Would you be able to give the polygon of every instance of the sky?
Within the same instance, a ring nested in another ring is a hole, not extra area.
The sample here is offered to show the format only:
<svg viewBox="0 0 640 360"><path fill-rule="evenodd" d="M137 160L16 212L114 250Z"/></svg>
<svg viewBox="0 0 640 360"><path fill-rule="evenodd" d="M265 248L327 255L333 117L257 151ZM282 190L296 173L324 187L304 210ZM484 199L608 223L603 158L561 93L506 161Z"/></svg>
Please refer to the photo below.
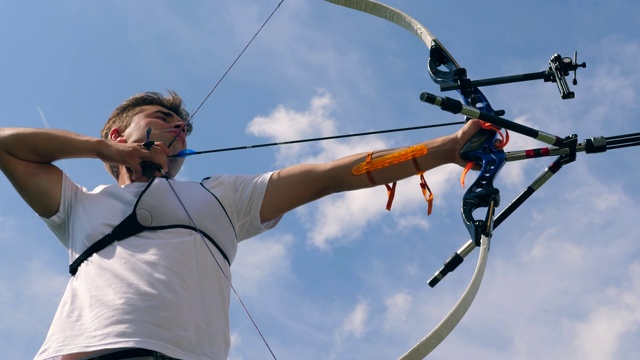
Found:
<svg viewBox="0 0 640 360"><path fill-rule="evenodd" d="M472 276L478 251L432 290L425 282L469 237L459 215L464 190L459 186L460 167L448 164L425 174L435 197L433 214L429 218L416 176L399 183L392 211L385 211L385 187L334 195L290 212L275 229L242 243L232 268L233 283L278 359L396 359L426 334L451 310ZM640 208L638 146L595 154L580 153L495 231L484 279L475 302L452 334L433 352L429 359L628 359L640 353L640 236L636 226ZM157 1L0 1L1 62L0 127L51 127L96 137L112 109L135 92L173 90L182 95L191 111L195 110L280 0ZM422 91L443 95L427 74L428 48L408 31L378 18L321 1L286 0L195 116L189 148L203 150L464 120L418 100ZM574 56L588 65L579 71L574 100L561 100L555 84L536 81L483 88L494 108L506 110L505 118L563 137L576 133L580 139L640 132L640 3L633 1L421 1L386 1L426 25L474 79L543 71L552 55ZM0 347L9 359L32 359L43 341L68 278L68 254L33 211L25 205L5 177L0 177ZM196 181L213 174L256 174L299 163L327 161L358 152L403 146L455 132L456 126L425 130L195 156L187 160L179 178ZM272 358L236 299L231 300L232 345L229 360ZM551 158L506 163L496 181L503 209L551 163ZM76 182L90 189L112 181L98 160L67 160L56 163ZM506 152L546 145L513 133Z"/></svg>

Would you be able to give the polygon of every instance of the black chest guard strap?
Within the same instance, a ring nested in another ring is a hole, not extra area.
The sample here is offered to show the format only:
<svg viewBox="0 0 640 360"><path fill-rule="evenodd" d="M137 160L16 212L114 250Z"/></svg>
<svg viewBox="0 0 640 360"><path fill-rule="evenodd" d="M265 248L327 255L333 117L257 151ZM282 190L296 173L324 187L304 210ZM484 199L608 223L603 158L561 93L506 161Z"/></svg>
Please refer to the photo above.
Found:
<svg viewBox="0 0 640 360"><path fill-rule="evenodd" d="M161 230L177 228L187 229L197 232L215 246L227 263L230 265L230 261L227 255L217 242L208 234L194 226L182 224L174 224L158 226L145 226L141 224L136 215L137 202L132 212L124 219L109 233L91 245L69 265L69 273L73 276L76 274L81 264L94 254L104 249L114 242L123 240L147 230ZM141 193L139 200L142 197L148 188Z"/></svg>
<svg viewBox="0 0 640 360"><path fill-rule="evenodd" d="M102 250L114 242L119 241L138 234L146 229L143 225L138 222L135 212L134 212L129 215L109 233L94 243L89 247L69 265L69 271L72 276L76 274L80 265L92 255Z"/></svg>

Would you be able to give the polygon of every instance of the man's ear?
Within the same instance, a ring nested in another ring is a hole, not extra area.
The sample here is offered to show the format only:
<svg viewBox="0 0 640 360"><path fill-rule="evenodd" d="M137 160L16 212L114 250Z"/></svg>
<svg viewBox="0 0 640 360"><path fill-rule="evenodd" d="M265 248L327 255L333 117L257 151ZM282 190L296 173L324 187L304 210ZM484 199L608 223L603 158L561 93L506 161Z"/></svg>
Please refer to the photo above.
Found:
<svg viewBox="0 0 640 360"><path fill-rule="evenodd" d="M123 131L119 128L112 128L109 133L109 140L115 142L126 142L126 139L124 138Z"/></svg>

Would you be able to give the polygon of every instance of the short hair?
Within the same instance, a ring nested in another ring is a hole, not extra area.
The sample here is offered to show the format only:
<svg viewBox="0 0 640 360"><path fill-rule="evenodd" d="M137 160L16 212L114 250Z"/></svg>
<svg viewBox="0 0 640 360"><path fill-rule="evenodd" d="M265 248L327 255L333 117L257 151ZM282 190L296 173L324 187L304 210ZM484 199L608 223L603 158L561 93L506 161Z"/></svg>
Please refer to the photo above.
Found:
<svg viewBox="0 0 640 360"><path fill-rule="evenodd" d="M137 94L129 98L117 107L113 111L101 131L101 137L108 141L111 129L118 127L126 130L130 125L134 117L142 111L141 108L145 106L154 105L160 106L176 114L186 125L187 136L191 133L192 129L189 112L185 110L182 99L175 91L168 90L168 96L157 92L146 92ZM117 180L120 174L118 165L110 164L105 164L108 172Z"/></svg>

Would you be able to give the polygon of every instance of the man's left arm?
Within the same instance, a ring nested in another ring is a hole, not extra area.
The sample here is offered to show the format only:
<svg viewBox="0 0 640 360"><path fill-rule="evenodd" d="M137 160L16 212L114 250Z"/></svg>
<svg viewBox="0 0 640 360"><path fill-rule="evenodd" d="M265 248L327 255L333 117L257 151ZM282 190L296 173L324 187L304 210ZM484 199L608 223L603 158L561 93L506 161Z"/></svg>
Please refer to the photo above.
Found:
<svg viewBox="0 0 640 360"><path fill-rule="evenodd" d="M454 163L461 165L466 163L458 156L463 145L480 129L480 122L476 120L471 120L456 133L427 141L416 145L424 145L427 149L427 154L415 158L417 164L410 160L401 162L370 171L369 175L355 175L351 172L354 167L365 162L367 158L367 153L354 154L334 161L322 164L302 164L284 168L273 173L266 190L260 213L261 221L265 222L276 218L297 207L334 193L366 188L401 180L417 174L416 166L423 172L445 164ZM374 152L372 160L395 153L404 149L388 149Z"/></svg>

